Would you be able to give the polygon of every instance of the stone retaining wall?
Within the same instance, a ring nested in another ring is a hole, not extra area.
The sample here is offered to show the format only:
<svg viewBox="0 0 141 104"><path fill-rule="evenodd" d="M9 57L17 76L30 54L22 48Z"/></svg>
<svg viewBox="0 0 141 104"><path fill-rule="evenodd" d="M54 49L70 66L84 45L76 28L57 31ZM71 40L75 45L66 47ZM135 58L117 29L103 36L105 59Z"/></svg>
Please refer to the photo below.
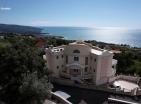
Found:
<svg viewBox="0 0 141 104"><path fill-rule="evenodd" d="M139 83L140 79L140 77L135 76L131 76L119 75L119 79L121 79L129 81L136 83Z"/></svg>
<svg viewBox="0 0 141 104"><path fill-rule="evenodd" d="M112 81L120 79L124 80L136 83L138 84L140 80L140 77L133 76L119 75L111 78L109 78L109 82L114 82Z"/></svg>
<svg viewBox="0 0 141 104"><path fill-rule="evenodd" d="M65 80L62 78L57 78L53 77L55 78L51 78L51 81L55 83L61 84L62 85L66 84L67 85L74 85L74 81L73 81L69 79L65 79Z"/></svg>
<svg viewBox="0 0 141 104"><path fill-rule="evenodd" d="M137 83L138 84L140 80L140 77L134 76L133 76L120 75L116 76L108 79L110 80L108 82L110 83L115 81L116 80L121 80L119 79L129 81L135 83ZM132 89L130 93L129 91L129 95L134 95L132 96L137 95L141 95L141 89L133 89L133 91ZM124 90L121 91L126 94L128 92L124 92ZM126 90L126 89L125 88L125 90Z"/></svg>

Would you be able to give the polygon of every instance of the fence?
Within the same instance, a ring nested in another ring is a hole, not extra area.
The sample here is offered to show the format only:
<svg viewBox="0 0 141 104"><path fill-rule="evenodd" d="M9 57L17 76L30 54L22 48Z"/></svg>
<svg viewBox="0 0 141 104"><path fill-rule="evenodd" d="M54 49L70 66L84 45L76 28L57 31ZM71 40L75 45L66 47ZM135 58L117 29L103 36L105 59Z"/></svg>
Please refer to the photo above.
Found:
<svg viewBox="0 0 141 104"><path fill-rule="evenodd" d="M139 83L140 79L140 77L134 76L129 76L123 75L119 75L111 78L109 78L108 82L113 82L113 81L121 79L124 80L136 83Z"/></svg>

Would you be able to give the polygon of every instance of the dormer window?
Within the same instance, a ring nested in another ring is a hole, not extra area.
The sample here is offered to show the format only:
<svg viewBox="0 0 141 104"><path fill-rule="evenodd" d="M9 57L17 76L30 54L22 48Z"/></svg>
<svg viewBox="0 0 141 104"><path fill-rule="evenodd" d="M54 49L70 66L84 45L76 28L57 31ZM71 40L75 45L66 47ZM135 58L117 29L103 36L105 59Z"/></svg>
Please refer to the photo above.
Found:
<svg viewBox="0 0 141 104"><path fill-rule="evenodd" d="M78 50L74 50L73 53L80 53L80 51Z"/></svg>

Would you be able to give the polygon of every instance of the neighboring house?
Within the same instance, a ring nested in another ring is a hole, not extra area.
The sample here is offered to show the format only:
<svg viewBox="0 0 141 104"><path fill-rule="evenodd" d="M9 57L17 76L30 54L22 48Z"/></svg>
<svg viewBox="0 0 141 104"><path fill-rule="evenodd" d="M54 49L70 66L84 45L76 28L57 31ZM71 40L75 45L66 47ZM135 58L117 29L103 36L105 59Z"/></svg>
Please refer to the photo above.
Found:
<svg viewBox="0 0 141 104"><path fill-rule="evenodd" d="M83 42L84 41L76 41L78 42L70 43L70 44L65 46L65 45L57 47L52 47L46 48L46 54L47 66L49 70L54 74L51 74L55 77L60 78L60 77L65 78L72 80L79 81L86 81L94 83L95 85L99 85L103 84L108 83L109 78L114 77L114 76L116 72L116 68L117 60L113 59L113 53L109 51L101 49L97 47L91 45L91 44Z"/></svg>
<svg viewBox="0 0 141 104"><path fill-rule="evenodd" d="M119 54L123 52L119 50L118 50L110 50L110 52L117 54Z"/></svg>
<svg viewBox="0 0 141 104"><path fill-rule="evenodd" d="M38 38L36 44L34 45L38 48L46 48L47 46L46 41L42 38Z"/></svg>
<svg viewBox="0 0 141 104"><path fill-rule="evenodd" d="M4 39L4 36L0 35L0 39Z"/></svg>

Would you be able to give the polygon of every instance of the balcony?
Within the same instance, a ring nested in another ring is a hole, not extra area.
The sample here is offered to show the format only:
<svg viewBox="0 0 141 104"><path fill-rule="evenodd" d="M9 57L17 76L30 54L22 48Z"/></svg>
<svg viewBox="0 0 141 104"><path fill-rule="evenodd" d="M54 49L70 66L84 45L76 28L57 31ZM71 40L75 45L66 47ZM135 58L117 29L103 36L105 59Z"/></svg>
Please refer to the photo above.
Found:
<svg viewBox="0 0 141 104"><path fill-rule="evenodd" d="M84 66L78 63L70 63L72 64L67 64L66 67L73 68L81 69L85 67Z"/></svg>
<svg viewBox="0 0 141 104"><path fill-rule="evenodd" d="M94 74L84 74L82 77L82 79L92 79L93 75Z"/></svg>
<svg viewBox="0 0 141 104"><path fill-rule="evenodd" d="M62 77L69 78L71 77L70 74L69 74L65 72L60 72L60 76Z"/></svg>

